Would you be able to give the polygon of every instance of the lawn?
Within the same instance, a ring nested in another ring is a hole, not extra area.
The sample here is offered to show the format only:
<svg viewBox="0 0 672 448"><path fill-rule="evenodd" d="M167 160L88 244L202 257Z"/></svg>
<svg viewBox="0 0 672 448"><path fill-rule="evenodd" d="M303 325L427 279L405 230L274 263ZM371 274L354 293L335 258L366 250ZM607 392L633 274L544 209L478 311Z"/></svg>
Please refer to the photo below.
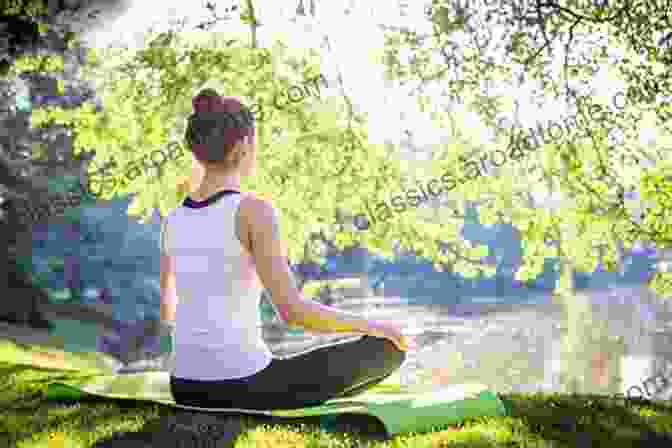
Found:
<svg viewBox="0 0 672 448"><path fill-rule="evenodd" d="M331 431L323 430L316 419L284 420L262 417L226 417L192 413L162 406L106 400L75 403L58 403L45 401L42 394L49 382L93 374L97 362L82 355L48 353L41 349L29 357L39 366L22 365L7 359L12 347L22 349L24 354L15 358L25 362L30 347L2 343L0 354L0 447L32 448L107 447L234 447L238 448L267 447L277 448L328 447L542 447L672 447L672 407L643 401L631 400L627 403L606 397L547 395L507 395L502 397L510 410L510 417L472 419L459 427L436 428L435 432L420 434L406 434L386 439L381 426L375 419L359 416L342 416ZM56 368L56 363L71 369Z"/></svg>

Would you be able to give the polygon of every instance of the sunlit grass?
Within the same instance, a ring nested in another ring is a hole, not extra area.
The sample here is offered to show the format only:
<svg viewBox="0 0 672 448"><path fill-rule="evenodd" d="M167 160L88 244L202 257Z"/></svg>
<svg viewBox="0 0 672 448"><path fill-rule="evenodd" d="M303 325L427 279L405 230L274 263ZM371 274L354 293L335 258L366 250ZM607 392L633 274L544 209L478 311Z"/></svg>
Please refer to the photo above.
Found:
<svg viewBox="0 0 672 448"><path fill-rule="evenodd" d="M93 372L17 365L0 358L0 428L0 447L34 448L79 447L108 446L145 446L131 442L142 440L149 446L216 446L241 448L352 447L571 447L586 448L593 447L672 446L670 439L664 440L662 434L672 435L672 407L639 402L624 403L605 397L571 396L536 394L503 396L511 416L468 420L459 427L444 427L425 434L404 434L391 438L385 438L382 425L374 419L362 416L344 416L338 419L335 429L327 431L320 427L319 420L310 418L285 420L274 418L206 415L189 413L160 405L121 401L101 400L72 403L45 401L42 395L50 382L89 375ZM60 359L69 359L71 367L76 361L61 354ZM210 428L209 433L204 432L205 425ZM207 439L219 442L203 443Z"/></svg>

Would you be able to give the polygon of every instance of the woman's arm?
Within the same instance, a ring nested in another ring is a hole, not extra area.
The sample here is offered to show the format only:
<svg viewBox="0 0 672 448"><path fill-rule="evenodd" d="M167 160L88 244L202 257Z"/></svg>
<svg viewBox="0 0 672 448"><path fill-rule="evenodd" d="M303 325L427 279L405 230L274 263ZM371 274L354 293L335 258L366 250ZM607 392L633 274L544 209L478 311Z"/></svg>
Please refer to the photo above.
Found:
<svg viewBox="0 0 672 448"><path fill-rule="evenodd" d="M176 288L174 262L174 258L166 254L161 254L160 259L160 320L166 322L175 322L177 297Z"/></svg>
<svg viewBox="0 0 672 448"><path fill-rule="evenodd" d="M166 242L167 236L167 217L161 222L160 241L160 321L165 322L174 323L175 319L177 298L175 275L175 261L174 256L169 255Z"/></svg>
<svg viewBox="0 0 672 448"><path fill-rule="evenodd" d="M166 221L163 220L160 238L160 317L156 331L160 338L160 351L163 353L169 353L173 351L173 336L175 325L177 297L175 275L175 259L167 253L165 241L166 237Z"/></svg>
<svg viewBox="0 0 672 448"><path fill-rule="evenodd" d="M304 299L296 286L295 279L288 263L285 244L280 237L278 217L272 205L266 201L246 195L241 202L240 211L241 221L241 229L246 229L249 233L250 249L260 279L264 287L269 290L272 301L282 318L288 325L301 327L309 331L326 332L338 332L371 334L376 331L368 320L355 315L322 305L310 299Z"/></svg>

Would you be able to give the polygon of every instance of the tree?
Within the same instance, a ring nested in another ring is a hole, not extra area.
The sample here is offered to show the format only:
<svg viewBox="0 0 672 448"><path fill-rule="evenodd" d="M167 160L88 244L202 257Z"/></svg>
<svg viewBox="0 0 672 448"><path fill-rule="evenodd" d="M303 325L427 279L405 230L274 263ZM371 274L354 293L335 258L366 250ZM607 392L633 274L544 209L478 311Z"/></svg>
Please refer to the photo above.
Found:
<svg viewBox="0 0 672 448"><path fill-rule="evenodd" d="M59 25L53 21L56 14L73 12L72 8L51 2L34 0L30 1L15 0L0 3L0 76L2 80L2 106L0 122L0 185L2 192L0 220L0 280L0 297L4 298L0 311L1 319L43 328L50 326L40 311L40 306L47 301L47 294L36 283L32 275L30 266L32 242L29 216L24 212L28 208L48 207L52 192L47 181L48 173L61 168L72 160L67 158L63 163L47 143L54 130L50 129L43 133L44 145L25 145L28 125L26 112L8 106L17 99L16 85L20 74L58 71L62 66L62 58L38 55L38 50L55 50L49 44L55 41L67 49L76 34L66 25Z"/></svg>
<svg viewBox="0 0 672 448"><path fill-rule="evenodd" d="M518 276L522 281L540 274L545 257L556 256L561 258L561 279L557 290L572 293L572 278L577 269L591 273L600 262L610 270L618 269L619 259L637 240L646 240L665 248L672 240L672 177L670 171L672 155L663 149L669 140L670 100L663 96L670 88L671 47L663 44L670 41L670 17L661 1L592 2L569 2L563 6L556 2L456 2L437 1L426 11L433 32L424 34L409 29L387 30L386 57L389 75L403 83L416 81L419 104L427 105L426 89L441 82L446 96L477 112L485 124L497 132L493 142L475 141L470 148L451 148L450 154L431 164L457 164L471 181L452 193L462 205L464 198L480 202L479 212L486 225L500 219L520 228L526 253ZM540 105L550 98L567 105L572 116L559 119L561 138L549 137L550 129L525 129L520 121L503 127L503 115L515 107L509 96L510 89L524 85L532 86L531 100ZM625 86L619 98L595 98L586 88L587 83L607 62L616 66ZM560 197L563 206L542 211L528 193L542 185L547 187L547 195ZM659 140L652 144L639 144L638 125L646 121L659 130ZM672 293L672 276L659 272L649 285L663 295ZM634 216L627 197L636 191L649 205L648 213ZM505 166L493 167L494 150L502 150L510 156ZM481 167L484 156L491 168ZM552 63L560 58L561 67ZM437 114L437 122L446 116Z"/></svg>
<svg viewBox="0 0 672 448"><path fill-rule="evenodd" d="M524 252L522 265L516 274L518 280L529 280L541 274L547 257L559 259L559 279L554 293L569 316L563 356L566 360L581 359L578 363L567 362L569 377L586 371L590 359L585 349L605 348L605 330L598 330L597 343L585 339L596 330L587 299L576 291L575 280L577 271L592 272L599 266L611 271L623 269L623 258L639 239L666 248L672 240L671 187L672 154L664 149L670 140L670 107L669 92L672 61L669 8L661 1L577 2L434 1L426 12L432 28L428 34L406 28L386 30L386 62L389 76L403 84L415 82L419 105L437 104L437 96L428 88L441 85L446 99L478 114L484 124L494 132L491 141L472 137L468 145L438 144L432 164L440 170L453 163L466 181L451 192L457 216L462 214L468 201L478 204L480 221L486 225L498 222L510 223L520 230ZM511 91L522 86L530 87L529 102L539 106L550 100L567 107L567 114L534 127L524 123L517 114L518 105L510 96ZM615 71L623 86L610 98L600 98L588 89L589 81L602 70ZM648 286L664 297L672 294L672 277L669 272L657 272ZM657 141L641 144L638 127L645 122L658 130ZM530 192L536 191L553 200L554 205L542 204ZM451 113L433 113L438 124L450 121ZM465 271L465 263L456 263L456 270ZM480 260L469 260L477 267Z"/></svg>
<svg viewBox="0 0 672 448"><path fill-rule="evenodd" d="M255 48L254 44L246 45L223 34L213 33L211 42L193 43L178 32L155 35L145 47L133 54L125 50L118 52L115 60L110 51L96 60L96 52L92 50L93 60L85 76L95 76L117 63L124 78L106 80L104 112L96 113L88 106L75 110L53 109L35 112L33 126L43 123L58 123L71 126L76 135L75 150L79 153L95 148L91 172L109 164L105 177L111 187L100 194L104 198L131 193L135 197L128 213L146 220L157 207L163 216L184 197L179 188L183 173L190 168L191 157L181 144L177 162L158 165L143 171L135 161L173 140L181 140L195 87L215 86L228 95L243 96L256 112L260 169L258 175L245 186L265 197L271 197L284 216L282 233L291 243L289 250L291 259L303 260L304 244L312 233L321 231L342 248L362 236L352 229L335 234L333 221L337 208L357 209L362 186L376 182L380 188L392 188L399 178L399 163L389 159L381 147L367 144L363 118L356 115L345 97L345 107L335 98L321 101L308 97L300 103L278 104L277 98L295 86L303 86L304 91L320 92L318 69L309 55L292 54L279 43L272 50ZM244 12L245 20L254 28L253 10L249 2ZM312 258L319 258L311 248Z"/></svg>
<svg viewBox="0 0 672 448"><path fill-rule="evenodd" d="M210 33L210 40L180 34L180 30L151 34L143 48L135 52L128 50L91 51L84 77L97 79L105 97L105 109L95 113L91 105L68 111L55 108L36 112L32 117L33 125L59 124L71 128L75 137L75 152L80 155L96 152L88 174L92 182L107 185L100 197L107 199L120 195L133 194L135 199L128 213L146 220L157 207L163 216L180 202L187 192L183 175L189 169L191 157L181 144L185 119L190 111L192 94L202 87L217 87L228 95L237 95L247 100L258 120L259 172L245 187L271 198L283 213L283 233L290 243L289 254L294 263L323 262L320 248L324 242L333 242L337 249L364 247L388 257L394 254L391 241L436 261L439 268L462 262L473 276L479 274L471 261L485 255L482 248L474 247L456 238L461 224L459 216L452 216L450 222L439 225L431 221L418 219L418 212L410 210L392 220L379 218L366 232L361 232L362 212L369 202L375 204L403 185L407 188L413 177L389 145L368 144L364 117L355 113L339 75L336 86L341 96L321 98L320 75L312 54L292 53L279 42L272 49L258 48L256 41L257 22L252 1L247 1L241 17L250 27L250 42L246 44L223 33ZM140 167L152 159L151 152L172 142L178 141L177 163L157 163L145 170ZM317 93L298 103L277 104L277 98L296 86ZM448 248L441 246L438 241L452 241Z"/></svg>
<svg viewBox="0 0 672 448"><path fill-rule="evenodd" d="M335 98L319 102L309 99L279 109L273 105L275 97L294 84L310 84L319 74L311 58L291 53L279 43L271 50L256 47L254 6L251 1L246 3L242 17L250 26L251 42L247 45L219 33L208 44L193 43L176 31L154 35L140 51L99 54L89 73L104 72L115 65L126 78L109 80L104 113L94 115L92 110L50 111L34 121L69 123L76 131L78 152L96 148L94 168L116 163L106 168L111 188L102 195L107 198L124 193L136 194L129 214L147 218L156 207L164 214L181 200L180 174L189 168L189 153L183 150L176 165L166 163L142 172L136 160L172 140L180 140L194 87L216 86L226 82L226 94L241 96L256 107L259 126L260 172L246 187L272 198L284 215L292 260L302 260L311 233L321 231L340 248L359 244L388 257L392 252L389 242L396 241L406 249L435 261L439 267L454 264L455 270L473 277L482 270L493 273L493 266L480 267L487 250L474 246L457 236L468 203L484 200L483 213L487 224L495 218L521 226L528 247L522 277L534 277L544 257L561 249L571 253L579 241L563 242L559 249L547 248L541 243L560 237L570 223L581 233L588 224L600 235L609 234L609 251L602 253L606 260L614 260L614 240L630 241L645 227L633 225L623 207L604 207L604 194L626 187L608 178L605 185L585 174L588 164L609 149L604 136L588 126L594 140L589 157L575 145L547 143L523 164L508 164L499 175L480 176L478 181L455 189L456 209L447 220L424 219L425 209L409 209L391 219L380 219L364 233L348 224L366 205L379 203L392 191L405 190L421 177L402 167L393 150L366 143L365 118L354 114L347 95L341 95L345 108ZM461 81L450 79L448 72L457 55L451 54L437 76L419 76L420 68L433 68L428 59L421 59L420 37L391 36L398 48L404 38L419 53L413 66L398 78L418 77L425 83L447 77L447 95L465 98L482 109L500 99L462 92L485 77L508 75L513 70L504 63L485 62L476 55L482 48L471 48L460 69L466 74ZM536 168L555 190L559 189L581 205L572 213L538 213L526 194L531 183L519 184L521 171ZM443 145L443 158L423 170L424 179L438 176L457 165L468 175L481 169L469 158L480 154L462 141ZM518 42L528 33L526 20L508 19L517 31L509 31L509 41ZM584 246L575 260L580 265L595 265L595 248ZM472 25L477 15L464 13L459 26L477 33L487 28ZM516 145L508 151L524 150L525 140L515 129L507 136ZM456 33L444 21L437 26L439 37ZM621 123L631 123L634 112L628 108L618 116ZM345 211L345 225L333 222L337 212ZM607 172L627 169L624 163L604 167ZM483 112L492 125L498 117L489 108ZM392 53L387 60L401 72L400 65ZM543 65L538 61L531 71L537 78ZM577 100L584 107L592 101L585 96ZM320 259L313 248L307 258ZM520 56L514 51L512 58L520 66ZM282 67L289 75L275 77ZM319 183L307 181L319 177L324 178ZM439 50L447 56L446 45ZM483 200L483 192L493 192ZM550 158L551 150L559 154Z"/></svg>

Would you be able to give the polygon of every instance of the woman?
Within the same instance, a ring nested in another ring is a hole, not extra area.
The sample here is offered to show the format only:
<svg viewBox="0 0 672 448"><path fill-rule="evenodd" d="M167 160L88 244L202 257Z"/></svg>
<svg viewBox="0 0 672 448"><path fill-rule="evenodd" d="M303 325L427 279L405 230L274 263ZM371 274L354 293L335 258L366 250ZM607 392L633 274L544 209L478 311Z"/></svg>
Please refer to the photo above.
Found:
<svg viewBox="0 0 672 448"><path fill-rule="evenodd" d="M355 395L384 380L400 367L413 343L396 325L363 319L303 298L297 289L287 258L285 245L279 236L277 212L269 201L241 191L241 177L253 175L255 168L254 124L249 110L234 98L223 98L210 88L193 98L194 113L190 116L185 137L199 171L194 178L198 183L180 207L172 211L163 222L161 233L161 319L165 325L174 326L174 365L171 374L171 391L177 403L202 407L261 409L289 409L317 405L332 398ZM363 335L356 340L319 347L287 358L274 358L262 338L259 307L262 285L270 292L275 309L288 325L303 327L309 331L359 333Z"/></svg>

